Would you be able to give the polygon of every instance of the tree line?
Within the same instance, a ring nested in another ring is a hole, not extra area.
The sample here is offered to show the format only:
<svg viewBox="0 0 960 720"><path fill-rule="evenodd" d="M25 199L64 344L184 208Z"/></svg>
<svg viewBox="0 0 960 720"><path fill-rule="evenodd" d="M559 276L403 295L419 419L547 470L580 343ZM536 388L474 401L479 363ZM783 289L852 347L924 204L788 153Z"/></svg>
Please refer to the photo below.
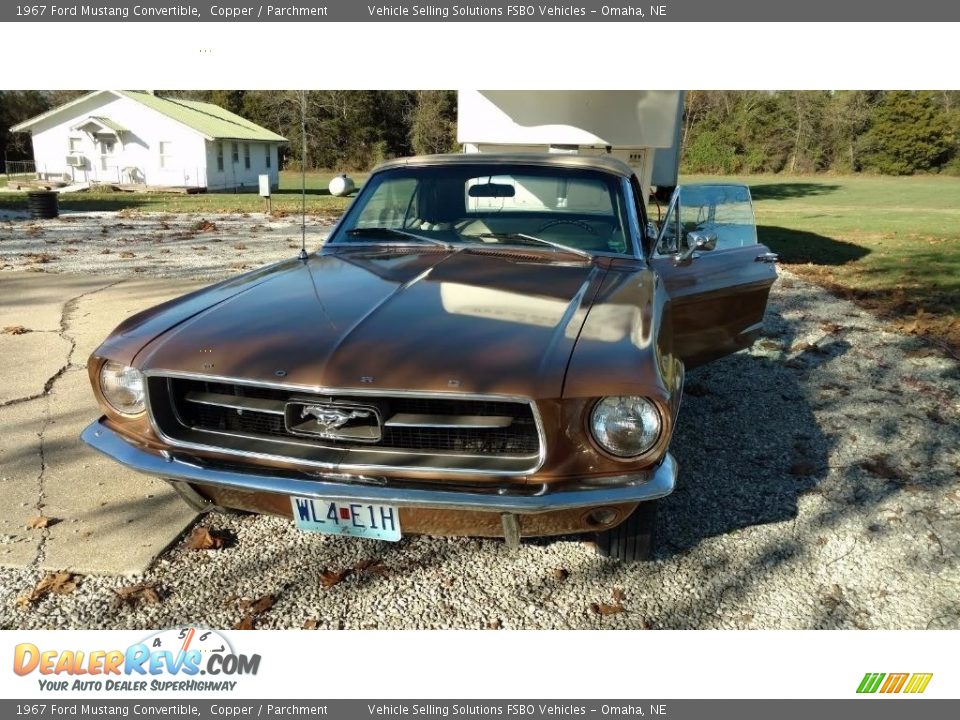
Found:
<svg viewBox="0 0 960 720"><path fill-rule="evenodd" d="M682 131L682 170L693 173L771 173L866 172L898 175L932 172L960 175L960 91L687 91ZM299 169L302 138L301 115L306 122L306 167L360 171L390 157L456 150L456 92L443 90L409 91L334 90L293 91L233 90L188 91L168 90L157 94L213 102L289 138L282 166ZM8 132L10 126L79 96L85 91L0 91L0 148L8 159L30 159L29 135Z"/></svg>
<svg viewBox="0 0 960 720"><path fill-rule="evenodd" d="M720 173L807 173L828 172L845 173L868 172L893 175L938 172L960 175L960 91L852 91L688 91L682 130L682 169L687 172Z"/></svg>

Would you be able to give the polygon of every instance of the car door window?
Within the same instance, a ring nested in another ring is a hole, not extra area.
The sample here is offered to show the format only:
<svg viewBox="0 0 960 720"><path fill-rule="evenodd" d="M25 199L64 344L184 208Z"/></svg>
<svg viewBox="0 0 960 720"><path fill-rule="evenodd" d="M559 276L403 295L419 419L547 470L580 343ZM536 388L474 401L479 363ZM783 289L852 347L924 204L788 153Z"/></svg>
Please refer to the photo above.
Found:
<svg viewBox="0 0 960 720"><path fill-rule="evenodd" d="M690 232L713 234L717 237L716 249L720 250L757 244L757 236L752 203L749 188L743 185L686 185L680 188L679 197L680 243L684 243Z"/></svg>

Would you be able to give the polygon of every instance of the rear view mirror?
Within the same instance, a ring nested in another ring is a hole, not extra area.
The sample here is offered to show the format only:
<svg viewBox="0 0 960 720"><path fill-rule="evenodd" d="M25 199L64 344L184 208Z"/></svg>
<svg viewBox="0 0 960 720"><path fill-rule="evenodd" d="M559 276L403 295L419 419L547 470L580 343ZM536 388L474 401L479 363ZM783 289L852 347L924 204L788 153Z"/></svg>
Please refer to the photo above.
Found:
<svg viewBox="0 0 960 720"><path fill-rule="evenodd" d="M471 186L468 191L469 198L511 198L515 196L516 190L513 185L492 183L484 183Z"/></svg>

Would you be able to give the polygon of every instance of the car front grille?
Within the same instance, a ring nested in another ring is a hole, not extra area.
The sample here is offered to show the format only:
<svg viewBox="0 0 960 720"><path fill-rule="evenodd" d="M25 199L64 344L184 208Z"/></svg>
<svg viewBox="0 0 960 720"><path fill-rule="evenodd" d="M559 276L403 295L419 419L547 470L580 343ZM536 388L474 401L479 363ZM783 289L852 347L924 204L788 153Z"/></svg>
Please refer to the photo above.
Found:
<svg viewBox="0 0 960 720"><path fill-rule="evenodd" d="M174 444L220 450L236 454L254 454L286 458L331 467L374 467L500 474L523 474L535 470L541 458L541 436L534 408L531 402L467 396L426 396L407 394L376 395L334 391L320 393L284 386L266 386L227 381L152 375L148 380L151 412L158 430ZM355 411L363 418L349 421L340 429L324 429L306 412L308 408L316 412L333 411L343 416ZM318 432L331 432L333 436L319 436Z"/></svg>

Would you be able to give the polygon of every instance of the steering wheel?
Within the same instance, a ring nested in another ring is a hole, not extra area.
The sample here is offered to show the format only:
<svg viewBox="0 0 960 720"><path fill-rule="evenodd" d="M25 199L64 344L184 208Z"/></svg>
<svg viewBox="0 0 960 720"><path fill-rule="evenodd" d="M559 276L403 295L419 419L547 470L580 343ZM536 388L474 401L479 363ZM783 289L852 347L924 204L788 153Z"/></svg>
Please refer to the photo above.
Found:
<svg viewBox="0 0 960 720"><path fill-rule="evenodd" d="M569 219L557 219L555 220L549 221L538 228L536 232L539 233L556 226L566 224L573 225L582 229L595 236L598 235L597 230L585 222L579 220Z"/></svg>

